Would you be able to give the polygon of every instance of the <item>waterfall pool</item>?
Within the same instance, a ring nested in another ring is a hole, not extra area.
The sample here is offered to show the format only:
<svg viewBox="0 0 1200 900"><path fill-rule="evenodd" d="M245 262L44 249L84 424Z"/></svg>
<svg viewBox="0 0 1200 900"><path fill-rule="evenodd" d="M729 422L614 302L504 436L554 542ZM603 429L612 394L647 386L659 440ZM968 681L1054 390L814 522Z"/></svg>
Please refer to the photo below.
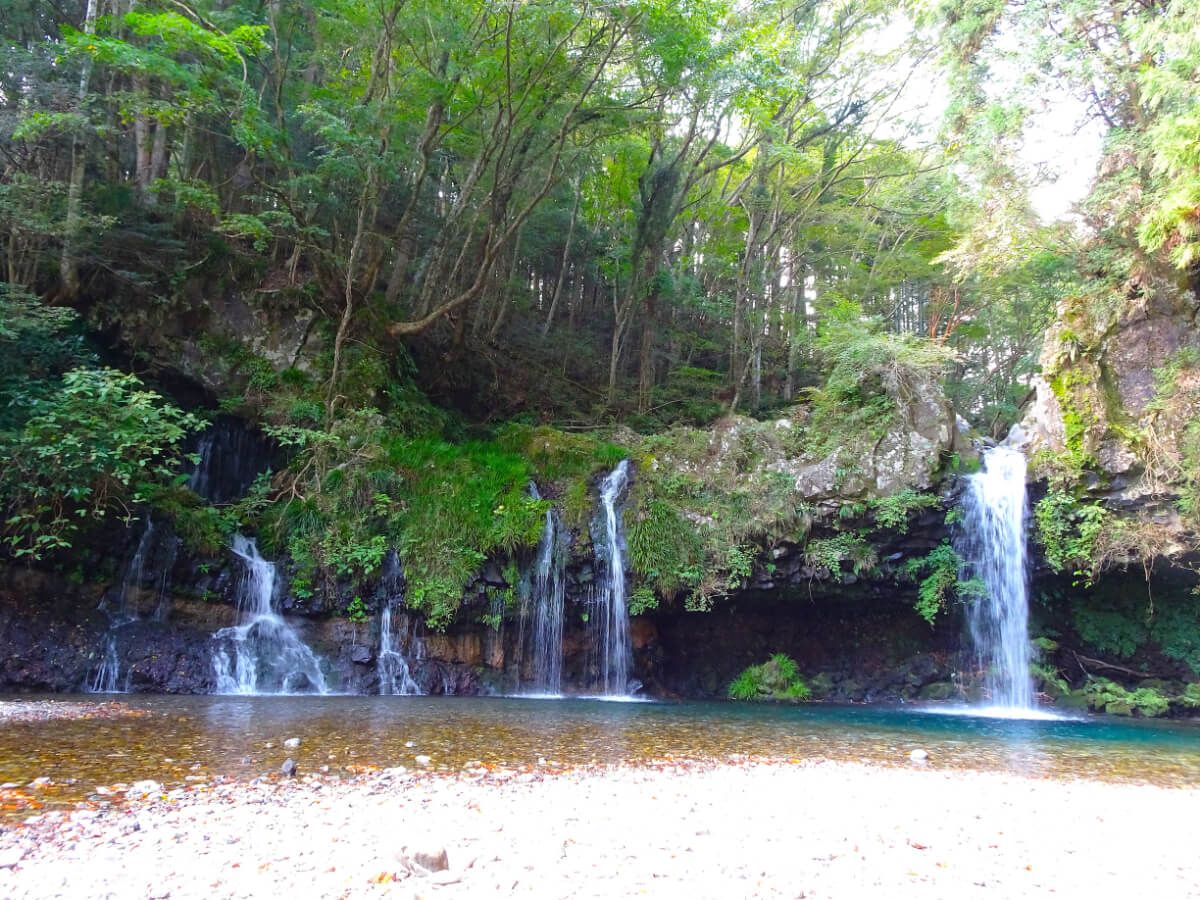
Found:
<svg viewBox="0 0 1200 900"><path fill-rule="evenodd" d="M97 786L152 778L168 788L196 784L218 776L250 777L276 772L289 755L307 772L353 773L367 767L415 766L416 755L429 755L434 771L456 772L472 761L499 766L569 766L671 758L726 759L736 754L787 760L830 759L909 767L909 751L924 749L932 768L1007 771L1043 778L1084 778L1174 786L1200 786L1200 722L1099 719L1012 720L980 717L960 709L956 715L935 715L917 708L843 707L817 704L788 706L690 702L622 703L577 699L345 696L172 696L126 695L120 700L147 715L86 720L0 721L0 782L25 785L40 777L54 782L38 792L45 804L73 802L93 794ZM285 749L284 740L300 737L299 748Z"/></svg>

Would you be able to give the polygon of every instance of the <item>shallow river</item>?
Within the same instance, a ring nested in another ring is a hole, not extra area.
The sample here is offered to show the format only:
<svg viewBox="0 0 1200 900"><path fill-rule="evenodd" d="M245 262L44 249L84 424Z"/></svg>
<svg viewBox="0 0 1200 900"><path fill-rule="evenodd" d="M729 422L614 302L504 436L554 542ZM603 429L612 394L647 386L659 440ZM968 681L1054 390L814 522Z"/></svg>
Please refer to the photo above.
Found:
<svg viewBox="0 0 1200 900"><path fill-rule="evenodd" d="M727 703L627 703L598 701L433 697L174 697L129 695L118 699L149 715L103 719L0 722L0 781L23 785L42 776L57 784L42 794L49 803L79 800L100 786L151 778L171 787L197 783L219 775L252 776L276 772L290 755L304 771L354 772L360 767L414 766L416 755L430 756L433 770L457 771L470 761L509 766L535 765L541 758L548 767L668 758L725 758L738 753L784 759L823 758L909 765L908 752L919 747L929 753L929 766L1015 771L1045 777L1084 777L1175 786L1200 786L1200 722L1163 723L1111 719L1019 721L923 712L912 708L746 705ZM300 737L298 749L284 749L284 740Z"/></svg>

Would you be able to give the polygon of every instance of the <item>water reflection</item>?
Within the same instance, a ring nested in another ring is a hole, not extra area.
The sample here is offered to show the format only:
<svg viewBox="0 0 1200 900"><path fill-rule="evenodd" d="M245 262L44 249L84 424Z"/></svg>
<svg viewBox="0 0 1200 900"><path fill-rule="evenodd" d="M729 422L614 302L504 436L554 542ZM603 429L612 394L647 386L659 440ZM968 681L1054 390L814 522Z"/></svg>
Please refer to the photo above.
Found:
<svg viewBox="0 0 1200 900"><path fill-rule="evenodd" d="M752 706L716 703L612 703L600 701L433 697L128 697L127 702L152 713L144 717L73 721L12 722L0 724L0 781L24 784L43 776L60 783L50 799L79 799L99 786L151 778L170 786L201 782L222 775L249 777L274 772L291 755L304 771L354 772L364 767L414 766L417 754L431 757L431 768L448 773L476 761L499 766L596 764L663 758L725 758L737 754L785 759L863 760L906 766L911 749L926 749L931 767L1005 770L1046 777L1083 777L1177 785L1200 785L1200 728L1195 724L1111 720L1005 720L968 715L927 715L915 710L824 706ZM300 737L300 747L284 748L285 739Z"/></svg>

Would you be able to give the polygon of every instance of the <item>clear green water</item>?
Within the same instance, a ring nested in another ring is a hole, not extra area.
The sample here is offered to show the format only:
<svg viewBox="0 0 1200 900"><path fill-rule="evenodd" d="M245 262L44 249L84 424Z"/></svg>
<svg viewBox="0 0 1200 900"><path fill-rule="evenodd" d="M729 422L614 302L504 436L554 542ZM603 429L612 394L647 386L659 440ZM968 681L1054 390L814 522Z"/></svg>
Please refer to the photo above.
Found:
<svg viewBox="0 0 1200 900"><path fill-rule="evenodd" d="M616 703L599 701L432 697L183 697L129 696L120 700L151 714L140 717L0 723L0 781L21 784L46 776L57 784L39 789L38 798L49 804L82 800L101 786L150 778L174 788L219 776L249 777L278 772L283 759L292 756L304 772L350 773L361 767L413 766L416 754L430 755L434 771L459 771L469 761L519 768L544 759L550 767L673 758L722 759L738 754L785 759L832 759L909 765L909 750L926 749L931 767L1013 771L1041 777L1082 777L1177 786L1200 786L1200 723L1162 723L1105 718L1070 721L1017 721L925 713L909 708L841 707L824 705L751 706L722 703ZM301 737L299 749L284 749L284 740Z"/></svg>

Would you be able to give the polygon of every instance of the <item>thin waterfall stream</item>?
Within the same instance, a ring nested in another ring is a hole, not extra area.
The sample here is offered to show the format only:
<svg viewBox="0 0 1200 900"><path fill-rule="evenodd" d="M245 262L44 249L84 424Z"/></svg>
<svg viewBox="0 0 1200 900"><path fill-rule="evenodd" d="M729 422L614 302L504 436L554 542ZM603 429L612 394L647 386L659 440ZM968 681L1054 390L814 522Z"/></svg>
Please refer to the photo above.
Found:
<svg viewBox="0 0 1200 900"><path fill-rule="evenodd" d="M596 550L597 583L594 620L589 621L598 664L602 694L610 696L628 696L630 687L630 672L632 657L626 597L625 538L619 502L629 484L629 460L622 460L603 482L601 488L602 509L593 528L593 540Z"/></svg>
<svg viewBox="0 0 1200 900"><path fill-rule="evenodd" d="M403 577L399 558L395 551L390 551L385 559L381 580L384 591L383 606L380 616L380 641L376 664L380 695L418 695L423 692L412 676L409 662L403 652L402 643L398 638L396 627L393 623L392 606L399 602Z"/></svg>
<svg viewBox="0 0 1200 900"><path fill-rule="evenodd" d="M987 590L969 606L968 622L977 658L984 673L986 692L991 706L1008 713L1034 710L1032 679L1030 673L1031 652L1028 631L1028 600L1025 526L1027 515L1026 492L1026 459L1018 450L998 446L984 453L982 470L968 479L968 487L962 500L964 533L958 549L967 562L967 574L978 578Z"/></svg>
<svg viewBox="0 0 1200 900"><path fill-rule="evenodd" d="M563 623L566 565L569 554L569 536L559 519L556 509L552 508L545 513L545 522L537 553L528 581L528 595L522 607L522 634L528 633L528 648L531 658L529 667L530 680L522 685L524 693L555 696L562 694ZM534 499L540 499L536 486L531 485L530 491Z"/></svg>
<svg viewBox="0 0 1200 900"><path fill-rule="evenodd" d="M118 632L137 619L136 606L131 603L131 596L140 586L144 576L146 561L152 550L155 540L156 526L151 516L146 514L144 527L133 554L125 568L115 609L107 608L107 600L102 606L108 614L110 625L105 640L105 649L99 664L84 686L86 693L124 693L128 691L128 672L125 679L121 679L121 667L118 646ZM169 572L165 570L156 578L160 586L160 606ZM175 559L172 553L171 562Z"/></svg>

